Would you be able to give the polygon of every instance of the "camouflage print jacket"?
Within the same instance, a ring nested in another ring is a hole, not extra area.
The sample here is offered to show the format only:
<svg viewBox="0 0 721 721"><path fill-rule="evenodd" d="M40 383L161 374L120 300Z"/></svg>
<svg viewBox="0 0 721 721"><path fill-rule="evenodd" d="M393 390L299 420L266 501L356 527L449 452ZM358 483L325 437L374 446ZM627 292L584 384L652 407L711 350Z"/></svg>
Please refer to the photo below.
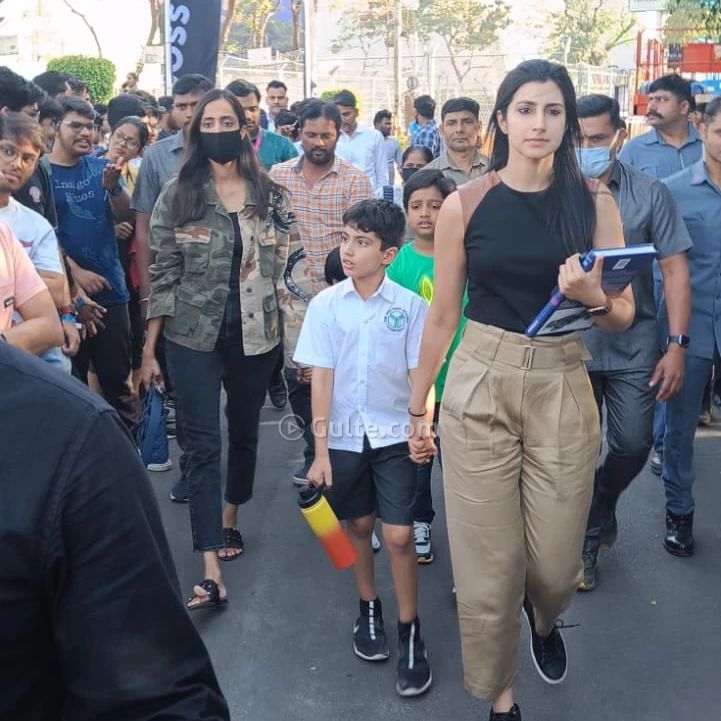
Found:
<svg viewBox="0 0 721 721"><path fill-rule="evenodd" d="M204 217L175 228L172 219L172 206L177 181L171 180L160 193L151 217L149 237L151 249L158 255L150 268L150 294L148 318L165 316L164 333L171 341L195 350L213 351L220 332L228 295L234 243L233 223L210 182L206 185L207 211ZM276 284L282 276L286 265L292 216L288 198L274 192L265 221L241 212L239 218L243 247L240 278L241 314L244 352L249 356L269 352L281 340ZM246 209L256 204L249 186Z"/></svg>

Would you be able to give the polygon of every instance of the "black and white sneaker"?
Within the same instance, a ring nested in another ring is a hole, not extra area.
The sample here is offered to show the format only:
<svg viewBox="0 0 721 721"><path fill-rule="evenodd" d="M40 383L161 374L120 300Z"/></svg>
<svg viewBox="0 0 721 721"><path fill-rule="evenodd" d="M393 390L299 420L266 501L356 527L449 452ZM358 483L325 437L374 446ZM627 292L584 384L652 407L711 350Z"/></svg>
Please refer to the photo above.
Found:
<svg viewBox="0 0 721 721"><path fill-rule="evenodd" d="M495 712L492 707L489 716L489 721L521 721L521 714L519 706L514 703L511 709L507 712Z"/></svg>
<svg viewBox="0 0 721 721"><path fill-rule="evenodd" d="M551 685L559 684L565 679L567 672L567 654L565 644L560 629L573 627L564 625L562 621L556 621L553 629L547 637L542 637L535 631L535 616L533 606L527 598L523 601L523 609L529 625L531 644L531 655L535 666L542 679Z"/></svg>
<svg viewBox="0 0 721 721"><path fill-rule="evenodd" d="M361 659L372 662L385 661L389 658L390 652L385 635L382 614L382 607L380 599L373 601L360 601L360 616L356 622L354 629L354 635L353 648L356 655Z"/></svg>
<svg viewBox="0 0 721 721"><path fill-rule="evenodd" d="M398 623L399 644L398 677L396 688L398 694L404 697L414 697L423 694L430 688L432 681L432 674L427 659L425 647L420 634L420 623L417 617L412 623Z"/></svg>
<svg viewBox="0 0 721 721"><path fill-rule="evenodd" d="M414 521L413 525L414 541L417 559L417 564L428 564L432 563L434 558L432 549L431 536L431 523Z"/></svg>

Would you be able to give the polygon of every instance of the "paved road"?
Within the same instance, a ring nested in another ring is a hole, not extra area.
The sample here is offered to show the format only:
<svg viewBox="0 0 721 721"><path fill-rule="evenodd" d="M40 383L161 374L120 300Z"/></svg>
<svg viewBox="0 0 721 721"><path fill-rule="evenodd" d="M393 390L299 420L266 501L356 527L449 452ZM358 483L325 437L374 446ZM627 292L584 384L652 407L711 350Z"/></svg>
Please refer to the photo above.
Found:
<svg viewBox="0 0 721 721"><path fill-rule="evenodd" d="M284 413L268 407L263 412L255 499L241 510L240 522L247 548L243 558L223 566L232 599L227 609L193 616L208 647L234 719L256 721L467 721L488 718L487 706L473 699L463 688L459 644L439 476L434 477L434 490L439 512L434 528L436 562L420 570L420 613L434 675L434 687L423 699L402 700L395 694L395 652L388 664L365 664L352 654L351 629L358 609L351 573L334 571L299 514L289 476L300 460L301 444L282 440L276 426ZM696 451L697 485L696 556L690 560L671 557L661 546L664 517L662 488L658 479L646 471L635 481L619 509L620 534L616 546L602 557L598 588L591 594L579 595L563 619L581 626L566 632L570 663L568 678L559 688L544 685L531 665L525 625L520 645L518 696L525 721L720 721L721 709L721 423L700 431ZM151 474L185 594L201 577L201 560L192 554L187 506L170 503L166 495L178 476L174 471ZM380 594L393 640L395 608L386 554L377 555Z"/></svg>

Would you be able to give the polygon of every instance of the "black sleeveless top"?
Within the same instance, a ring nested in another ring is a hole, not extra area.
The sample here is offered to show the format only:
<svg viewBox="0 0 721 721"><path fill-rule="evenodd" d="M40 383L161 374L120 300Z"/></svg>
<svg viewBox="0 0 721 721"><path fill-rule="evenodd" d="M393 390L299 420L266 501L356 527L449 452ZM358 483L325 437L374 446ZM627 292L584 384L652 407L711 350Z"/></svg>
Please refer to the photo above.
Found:
<svg viewBox="0 0 721 721"><path fill-rule="evenodd" d="M559 267L567 258L560 239L547 228L544 219L544 201L546 192L522 192L514 190L503 184L494 172L484 178L491 185L468 221L464 241L467 256L468 290L469 300L464 312L468 319L522 334L548 300L557 283Z"/></svg>

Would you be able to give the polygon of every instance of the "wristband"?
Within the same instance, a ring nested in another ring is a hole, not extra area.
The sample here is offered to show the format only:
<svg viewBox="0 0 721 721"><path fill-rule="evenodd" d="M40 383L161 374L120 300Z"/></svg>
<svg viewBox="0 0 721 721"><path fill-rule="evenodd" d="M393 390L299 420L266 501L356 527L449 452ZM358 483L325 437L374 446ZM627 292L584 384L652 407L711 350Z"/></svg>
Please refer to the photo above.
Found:
<svg viewBox="0 0 721 721"><path fill-rule="evenodd" d="M75 310L79 312L87 303L85 299L86 298L80 297L75 303Z"/></svg>
<svg viewBox="0 0 721 721"><path fill-rule="evenodd" d="M408 412L411 417L417 418L421 418L426 416L427 411L421 412L423 413L417 414L412 412L410 407L408 407Z"/></svg>
<svg viewBox="0 0 721 721"><path fill-rule="evenodd" d="M70 314L74 314L75 311L73 306L71 305L65 305L58 308L58 312L61 316Z"/></svg>
<svg viewBox="0 0 721 721"><path fill-rule="evenodd" d="M119 184L114 187L114 188L107 191L110 197L116 197L120 195L123 191L123 187Z"/></svg>
<svg viewBox="0 0 721 721"><path fill-rule="evenodd" d="M62 322L66 322L75 323L77 319L75 314L66 313L61 315L60 318Z"/></svg>

